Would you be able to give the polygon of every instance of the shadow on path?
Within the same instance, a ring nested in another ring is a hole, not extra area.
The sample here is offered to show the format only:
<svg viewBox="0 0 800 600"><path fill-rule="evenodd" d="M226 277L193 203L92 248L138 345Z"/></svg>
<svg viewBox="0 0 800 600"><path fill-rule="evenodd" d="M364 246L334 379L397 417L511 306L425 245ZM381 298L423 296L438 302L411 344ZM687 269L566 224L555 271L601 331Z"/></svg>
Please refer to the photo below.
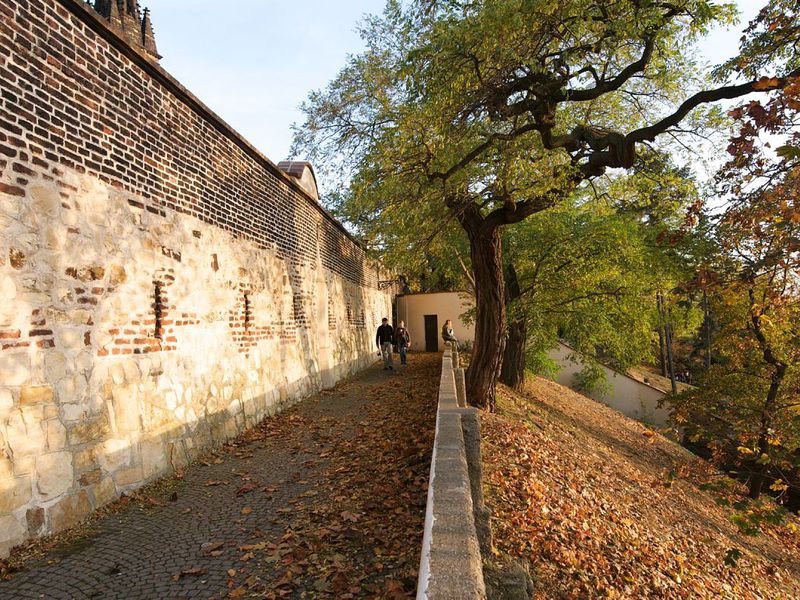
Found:
<svg viewBox="0 0 800 600"><path fill-rule="evenodd" d="M414 354L404 371L384 372L379 365L272 418L172 478L151 485L90 524L87 535L68 546L59 548L0 586L0 599L79 599L282 598L408 598L414 595L424 519L431 446L433 441L440 361L439 354Z"/></svg>

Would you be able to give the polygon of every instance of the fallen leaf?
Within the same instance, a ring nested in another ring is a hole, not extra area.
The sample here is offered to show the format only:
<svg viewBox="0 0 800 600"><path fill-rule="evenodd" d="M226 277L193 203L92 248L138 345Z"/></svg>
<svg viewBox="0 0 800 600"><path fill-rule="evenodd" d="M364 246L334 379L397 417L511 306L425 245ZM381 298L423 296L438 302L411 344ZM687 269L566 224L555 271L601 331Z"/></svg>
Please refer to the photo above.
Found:
<svg viewBox="0 0 800 600"><path fill-rule="evenodd" d="M258 485L252 482L249 482L236 491L236 496L241 496L246 494L258 488Z"/></svg>
<svg viewBox="0 0 800 600"><path fill-rule="evenodd" d="M177 574L173 576L173 580L177 581L187 576L198 576L206 574L208 570L204 568L195 567L197 568L190 568L184 569Z"/></svg>
<svg viewBox="0 0 800 600"><path fill-rule="evenodd" d="M201 546L201 552L204 554L209 554L215 551L224 546L225 541L215 541L206 543Z"/></svg>

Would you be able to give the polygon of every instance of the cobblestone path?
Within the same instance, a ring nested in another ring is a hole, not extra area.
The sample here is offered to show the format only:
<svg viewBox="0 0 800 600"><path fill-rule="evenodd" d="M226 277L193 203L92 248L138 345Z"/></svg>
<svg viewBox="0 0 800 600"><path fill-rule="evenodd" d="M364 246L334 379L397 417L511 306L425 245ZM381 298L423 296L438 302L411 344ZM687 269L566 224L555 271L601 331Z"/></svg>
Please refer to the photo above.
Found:
<svg viewBox="0 0 800 600"><path fill-rule="evenodd" d="M0 599L75 599L288 598L413 598L425 508L427 480L434 426L439 355L411 355L408 369L386 373L377 364L359 375L280 414L172 478L154 484L84 527L87 533L29 565L9 581L0 582Z"/></svg>

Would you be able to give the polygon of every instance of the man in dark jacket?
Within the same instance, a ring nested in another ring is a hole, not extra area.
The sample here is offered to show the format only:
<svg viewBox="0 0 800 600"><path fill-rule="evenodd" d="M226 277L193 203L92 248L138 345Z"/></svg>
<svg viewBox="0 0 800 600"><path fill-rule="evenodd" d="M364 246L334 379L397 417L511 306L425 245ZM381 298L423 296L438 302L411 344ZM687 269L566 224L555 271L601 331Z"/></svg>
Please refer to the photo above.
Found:
<svg viewBox="0 0 800 600"><path fill-rule="evenodd" d="M392 346L394 338L394 330L391 325L389 325L387 318L383 318L381 326L378 327L376 335L376 344L380 349L384 362L384 370L393 370Z"/></svg>

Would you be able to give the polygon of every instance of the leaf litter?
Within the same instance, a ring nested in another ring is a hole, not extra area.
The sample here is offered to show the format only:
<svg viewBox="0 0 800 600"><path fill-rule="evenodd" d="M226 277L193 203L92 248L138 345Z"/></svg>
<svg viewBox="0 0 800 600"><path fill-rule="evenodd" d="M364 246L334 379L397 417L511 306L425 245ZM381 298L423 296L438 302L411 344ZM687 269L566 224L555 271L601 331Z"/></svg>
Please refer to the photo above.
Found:
<svg viewBox="0 0 800 600"><path fill-rule="evenodd" d="M302 472L287 465L286 485L312 486L291 498L269 517L284 530L280 539L254 534L252 543L238 545L238 570L228 569L228 597L349 599L360 598L414 598L425 513L430 456L433 442L440 362L440 355L416 355L410 369L395 377L375 377L379 384L348 381L319 396L319 413L309 417L307 403L277 415L239 437L234 453L238 456L246 455L245 445L268 449L274 445L291 449ZM234 472L243 482L233 494L238 497L260 493L268 498L281 491L276 485L261 485L244 472ZM350 402L359 399L358 422L325 407L334 394ZM309 448L308 438L315 440L317 449Z"/></svg>
<svg viewBox="0 0 800 600"><path fill-rule="evenodd" d="M484 486L493 514L492 524L496 555L524 561L529 566L536 598L666 598L787 599L800 597L800 541L795 517L782 525L763 525L758 536L746 536L735 523L736 515L728 505L745 490L735 483L725 499L708 491L709 482L719 481L723 474L671 441L619 413L551 381L539 379L528 383L522 394L499 386L496 414L482 414Z"/></svg>

